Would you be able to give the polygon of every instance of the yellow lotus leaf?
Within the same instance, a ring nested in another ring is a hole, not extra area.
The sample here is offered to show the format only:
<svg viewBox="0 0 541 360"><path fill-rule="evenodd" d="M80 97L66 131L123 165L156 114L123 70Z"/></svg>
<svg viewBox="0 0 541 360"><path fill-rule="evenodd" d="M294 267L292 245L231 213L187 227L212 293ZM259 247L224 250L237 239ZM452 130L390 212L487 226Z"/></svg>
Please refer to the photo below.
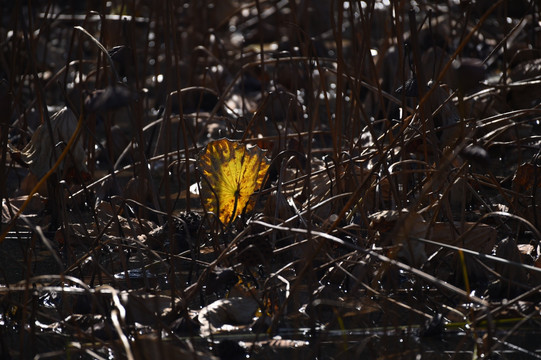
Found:
<svg viewBox="0 0 541 360"><path fill-rule="evenodd" d="M216 213L223 224L228 224L244 211L251 211L255 205L254 192L260 188L270 164L269 160L265 156L265 151L256 146L248 146L237 141L232 141L228 139L220 139L209 143L197 159L197 166L203 178L201 184L201 196L204 208L208 211Z"/></svg>

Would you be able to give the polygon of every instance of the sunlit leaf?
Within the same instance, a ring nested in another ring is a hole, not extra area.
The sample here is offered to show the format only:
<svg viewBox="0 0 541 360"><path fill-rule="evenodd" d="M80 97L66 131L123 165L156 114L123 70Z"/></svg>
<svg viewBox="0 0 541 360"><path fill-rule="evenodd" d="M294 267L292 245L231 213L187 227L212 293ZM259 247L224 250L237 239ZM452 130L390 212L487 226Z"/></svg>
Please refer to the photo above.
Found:
<svg viewBox="0 0 541 360"><path fill-rule="evenodd" d="M197 157L197 166L203 178L202 183L201 196L205 209L218 215L223 224L228 224L244 211L252 211L255 200L252 196L261 186L269 165L269 160L264 156L265 151L256 146L249 147L239 142L226 139L220 139L209 143L202 153Z"/></svg>

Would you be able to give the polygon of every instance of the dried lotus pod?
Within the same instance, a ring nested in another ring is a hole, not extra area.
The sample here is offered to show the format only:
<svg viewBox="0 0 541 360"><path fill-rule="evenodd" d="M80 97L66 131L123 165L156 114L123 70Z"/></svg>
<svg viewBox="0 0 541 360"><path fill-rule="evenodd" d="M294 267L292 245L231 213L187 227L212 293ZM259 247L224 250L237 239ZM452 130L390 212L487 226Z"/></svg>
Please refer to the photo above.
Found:
<svg viewBox="0 0 541 360"><path fill-rule="evenodd" d="M460 156L465 159L478 165L483 166L487 166L490 162L490 158L487 151L483 147L476 145L471 144L463 148L460 152Z"/></svg>

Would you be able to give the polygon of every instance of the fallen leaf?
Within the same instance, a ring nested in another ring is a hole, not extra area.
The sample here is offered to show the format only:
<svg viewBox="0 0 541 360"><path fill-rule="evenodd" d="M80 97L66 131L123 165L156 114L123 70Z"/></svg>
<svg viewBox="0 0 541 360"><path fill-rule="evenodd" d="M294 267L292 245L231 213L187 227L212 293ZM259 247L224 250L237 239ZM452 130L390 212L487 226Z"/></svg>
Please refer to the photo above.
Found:
<svg viewBox="0 0 541 360"><path fill-rule="evenodd" d="M424 238L427 232L428 224L421 215L415 212L410 212L406 209L399 210L386 210L369 215L370 225L370 229L380 232L381 240L380 246L388 246L390 242L393 245L401 245L397 255L398 257L403 259L408 263L414 265L419 265L425 262L427 258L424 243L409 239L412 238Z"/></svg>
<svg viewBox="0 0 541 360"><path fill-rule="evenodd" d="M201 336L207 336L218 331L226 331L237 330L240 325L246 325L251 323L258 307L257 301L252 298L247 298L234 297L226 299L220 299L201 309L199 314L198 319L201 324Z"/></svg>
<svg viewBox="0 0 541 360"><path fill-rule="evenodd" d="M519 166L516 171L512 181L513 183L513 189L517 191L524 190L530 190L535 186L541 189L541 166L529 163L524 163Z"/></svg>
<svg viewBox="0 0 541 360"><path fill-rule="evenodd" d="M219 358L209 353L188 348L187 349L172 342L166 341L161 337L152 334L148 335L147 334L143 335L138 334L131 344L131 346L135 360L140 360L157 358L165 360L182 359L218 360Z"/></svg>
<svg viewBox="0 0 541 360"><path fill-rule="evenodd" d="M433 241L455 246L457 246L476 251L486 254L490 254L497 241L497 230L493 227L489 225L481 223L466 222L462 228L459 222L455 222L453 227L449 223L439 222L435 222L431 230L430 239ZM427 252L430 254L437 249L434 245L427 245Z"/></svg>

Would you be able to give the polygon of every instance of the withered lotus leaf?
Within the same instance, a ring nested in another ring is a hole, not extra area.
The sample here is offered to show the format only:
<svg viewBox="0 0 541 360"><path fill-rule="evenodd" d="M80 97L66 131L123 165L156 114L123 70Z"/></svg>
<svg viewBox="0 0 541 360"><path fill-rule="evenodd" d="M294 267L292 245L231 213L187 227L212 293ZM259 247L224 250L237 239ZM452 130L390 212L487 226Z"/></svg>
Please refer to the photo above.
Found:
<svg viewBox="0 0 541 360"><path fill-rule="evenodd" d="M52 141L46 124L41 124L35 131L29 143L20 152L14 148L12 151L20 153L21 158L28 166L31 172L39 178L42 178L51 168L62 151L61 147L57 146L54 149L53 144L56 145L60 142L67 143L75 131L77 127L78 120L74 113L68 108L64 107L53 115L50 120L53 136ZM71 154L65 160L60 169L68 169L72 168L80 172L87 172L86 161L86 153L80 138L75 143L71 150Z"/></svg>
<svg viewBox="0 0 541 360"><path fill-rule="evenodd" d="M244 211L251 211L256 203L252 195L260 188L270 164L269 160L265 156L265 151L256 146L250 146L224 138L210 142L197 158L197 166L202 177L201 186L201 197L205 210L217 214L222 224L228 224Z"/></svg>

